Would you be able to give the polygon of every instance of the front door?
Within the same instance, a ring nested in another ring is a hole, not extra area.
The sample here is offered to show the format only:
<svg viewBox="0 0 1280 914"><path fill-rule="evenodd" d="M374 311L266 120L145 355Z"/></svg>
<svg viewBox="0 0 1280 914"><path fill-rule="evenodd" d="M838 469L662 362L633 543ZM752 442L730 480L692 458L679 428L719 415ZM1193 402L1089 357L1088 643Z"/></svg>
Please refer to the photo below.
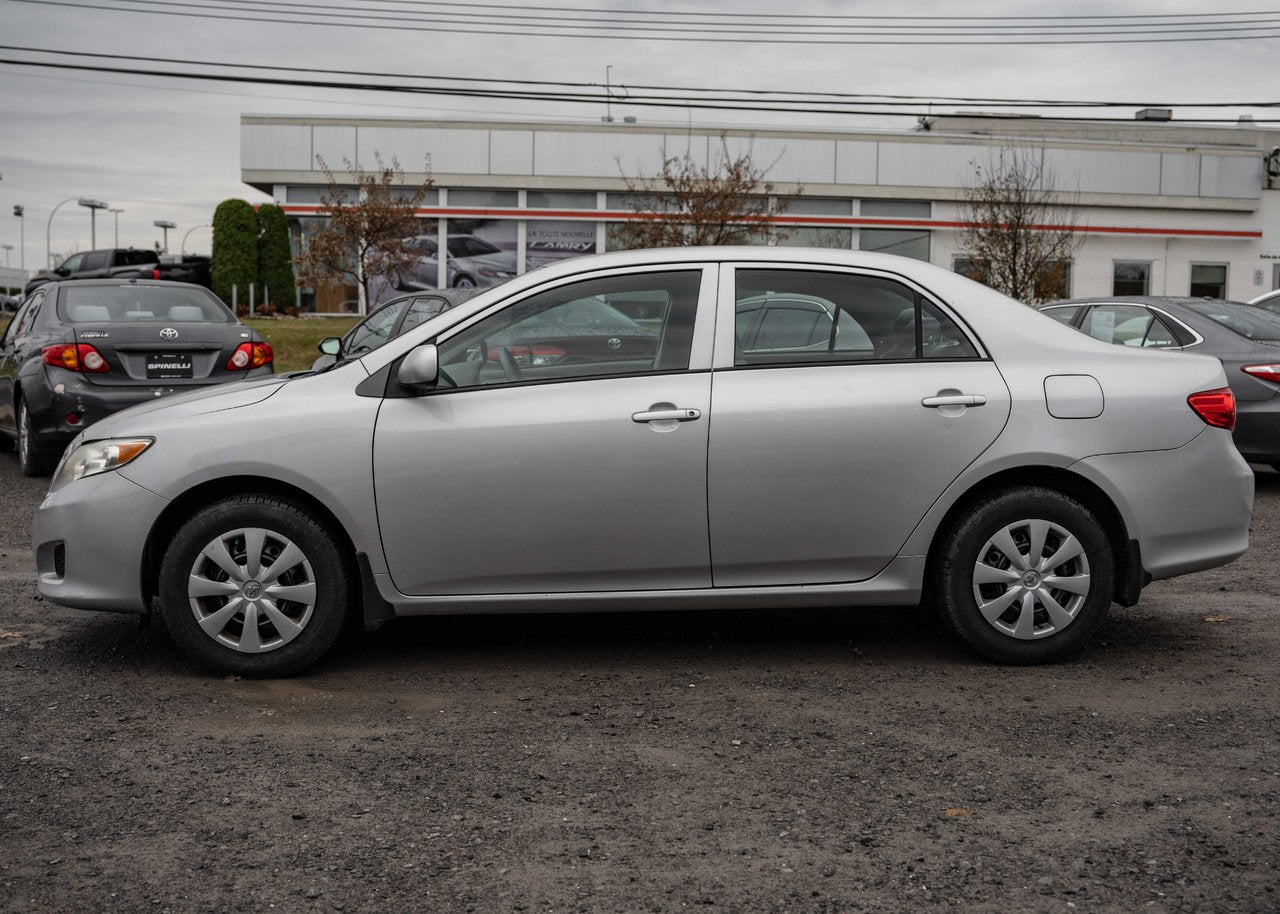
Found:
<svg viewBox="0 0 1280 914"><path fill-rule="evenodd" d="M439 340L440 384L421 397L387 399L380 410L374 441L374 475L380 531L392 579L402 593L413 595L541 593L708 587L711 582L706 509L706 466L711 390L710 359L716 267L683 266L664 270L631 270L561 284L507 303Z"/></svg>
<svg viewBox="0 0 1280 914"><path fill-rule="evenodd" d="M997 438L1009 415L1010 397L1003 379L972 338L941 307L895 278L840 270L739 268L721 280L721 328L731 314L757 310L763 314L717 351L709 450L709 518L715 586L758 586L836 583L869 579L886 566L942 491Z"/></svg>

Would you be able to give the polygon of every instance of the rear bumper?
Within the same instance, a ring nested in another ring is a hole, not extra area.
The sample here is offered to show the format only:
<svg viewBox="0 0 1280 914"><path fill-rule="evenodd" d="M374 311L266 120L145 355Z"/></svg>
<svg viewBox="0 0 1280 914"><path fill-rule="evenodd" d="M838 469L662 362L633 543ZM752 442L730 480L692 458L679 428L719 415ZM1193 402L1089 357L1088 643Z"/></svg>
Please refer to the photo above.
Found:
<svg viewBox="0 0 1280 914"><path fill-rule="evenodd" d="M75 608L143 614L147 611L142 591L141 572L146 537L167 501L113 471L75 481L47 496L33 517L32 541L36 555L39 594L54 603Z"/></svg>
<svg viewBox="0 0 1280 914"><path fill-rule="evenodd" d="M271 374L270 369L256 369L230 380L213 384L165 385L105 385L88 382L80 373L48 366L45 370L45 384L31 384L24 389L33 430L42 444L49 448L64 447L78 434L96 422L130 407L173 394L183 393ZM67 420L72 414L77 418L74 422Z"/></svg>
<svg viewBox="0 0 1280 914"><path fill-rule="evenodd" d="M1130 537L1139 543L1142 565L1153 580L1167 578L1227 564L1246 552L1253 499L1254 475L1225 431L1208 428L1185 446L1178 449L1095 456L1078 462L1070 468L1096 483L1108 494L1123 516Z"/></svg>
<svg viewBox="0 0 1280 914"><path fill-rule="evenodd" d="M1247 461L1267 463L1280 461L1280 398L1260 401L1237 401L1237 423L1233 434L1236 446Z"/></svg>

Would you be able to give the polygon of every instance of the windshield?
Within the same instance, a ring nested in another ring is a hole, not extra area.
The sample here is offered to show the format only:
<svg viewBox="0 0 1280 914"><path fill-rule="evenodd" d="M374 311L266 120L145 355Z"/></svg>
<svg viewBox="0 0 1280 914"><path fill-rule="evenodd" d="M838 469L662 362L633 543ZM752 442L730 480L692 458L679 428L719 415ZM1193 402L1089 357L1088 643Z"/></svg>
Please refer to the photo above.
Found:
<svg viewBox="0 0 1280 914"><path fill-rule="evenodd" d="M234 316L213 294L198 286L182 287L130 283L122 286L86 286L69 284L63 287L59 304L60 318L71 323L103 323L153 321L195 323L233 323Z"/></svg>
<svg viewBox="0 0 1280 914"><path fill-rule="evenodd" d="M1280 316L1265 309L1253 306L1219 301L1188 302L1188 307L1228 329L1251 340L1280 340Z"/></svg>

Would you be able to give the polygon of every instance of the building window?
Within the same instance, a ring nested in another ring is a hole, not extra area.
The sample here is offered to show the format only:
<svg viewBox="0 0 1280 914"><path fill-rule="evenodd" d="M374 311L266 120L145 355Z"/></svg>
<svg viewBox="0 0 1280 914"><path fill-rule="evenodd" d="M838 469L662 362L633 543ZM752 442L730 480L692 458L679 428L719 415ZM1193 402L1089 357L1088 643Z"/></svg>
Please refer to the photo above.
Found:
<svg viewBox="0 0 1280 914"><path fill-rule="evenodd" d="M798 246L848 250L852 249L853 230L849 228L813 226L779 226L773 242L780 246Z"/></svg>
<svg viewBox="0 0 1280 914"><path fill-rule="evenodd" d="M918 218L927 219L931 217L931 202L925 201L864 199L860 203L860 215L868 217L903 218L911 219Z"/></svg>
<svg viewBox="0 0 1280 914"><path fill-rule="evenodd" d="M1225 300L1227 284L1227 266L1223 264L1191 264L1189 295L1193 297L1201 297Z"/></svg>
<svg viewBox="0 0 1280 914"><path fill-rule="evenodd" d="M926 230L908 229L875 229L865 228L860 230L860 250L891 254L908 257L927 262L930 260L930 232Z"/></svg>
<svg viewBox="0 0 1280 914"><path fill-rule="evenodd" d="M447 198L449 206L491 207L516 207L518 202L518 192L513 190L502 190L462 188L458 189L450 189Z"/></svg>
<svg viewBox="0 0 1280 914"><path fill-rule="evenodd" d="M803 215L831 215L847 217L852 215L852 201L847 198L795 197L783 199L787 206L786 212Z"/></svg>
<svg viewBox="0 0 1280 914"><path fill-rule="evenodd" d="M526 194L526 207L531 208L587 210L597 210L597 194L593 192L584 192L541 190L529 190Z"/></svg>
<svg viewBox="0 0 1280 914"><path fill-rule="evenodd" d="M1113 266L1113 295L1150 295L1150 284L1151 262L1116 262Z"/></svg>

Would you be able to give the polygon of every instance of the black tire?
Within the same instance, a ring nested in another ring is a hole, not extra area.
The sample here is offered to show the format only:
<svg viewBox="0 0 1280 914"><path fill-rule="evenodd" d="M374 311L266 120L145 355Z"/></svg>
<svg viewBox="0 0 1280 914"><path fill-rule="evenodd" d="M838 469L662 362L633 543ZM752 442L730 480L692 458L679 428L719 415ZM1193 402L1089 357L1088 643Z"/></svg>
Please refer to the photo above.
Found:
<svg viewBox="0 0 1280 914"><path fill-rule="evenodd" d="M50 450L43 446L31 426L30 417L24 398L19 397L16 413L17 433L16 445L20 470L24 476L31 477L49 476L56 467L61 455L60 451Z"/></svg>
<svg viewBox="0 0 1280 914"><path fill-rule="evenodd" d="M969 507L941 537L930 583L947 623L965 642L982 655L1001 663L1021 665L1059 661L1082 648L1101 625L1113 599L1114 557L1106 533L1097 518L1079 502L1055 490L1037 487L1019 487L984 499ZM1043 538L1039 561L1028 561L1035 536ZM1085 593L1041 586L1041 574L1054 581ZM1005 551L991 544L1003 531L1009 535ZM975 575L980 574L989 580L975 594ZM1017 550L1023 562L1017 564L1008 557L1008 549ZM1052 568L1042 568L1043 563L1060 556L1064 559ZM1032 592L1030 611L1023 607L1027 592ZM990 621L980 608L980 599L985 601ZM1055 603L1050 613L1045 595ZM1066 538L1074 537L1079 550Z"/></svg>
<svg viewBox="0 0 1280 914"><path fill-rule="evenodd" d="M199 511L179 529L162 558L159 583L160 613L175 642L196 662L216 672L247 677L280 677L295 674L314 664L329 651L343 631L352 585L351 565L333 537L311 514L285 499L260 495L241 495L218 501ZM235 534L247 528L265 531L266 537L256 550L263 559L275 559L268 564L261 562L258 576L248 575L248 537ZM234 579L204 553L217 541L223 542L243 576ZM240 589L231 595L209 594L193 597L189 589L195 575L213 582L209 585ZM296 591L311 585L312 603L273 596L270 588L289 587ZM272 582L272 572L291 542L301 552L302 559L279 570L279 579ZM262 616L252 635L245 635L246 608L226 609L232 599L240 599L239 608L251 603L254 617ZM288 635L287 621L299 626L296 634ZM203 629L196 613L201 612L211 633ZM278 612L273 618L264 607L269 602ZM258 591L248 590L253 581L262 581Z"/></svg>
<svg viewBox="0 0 1280 914"><path fill-rule="evenodd" d="M474 278L467 274L459 274L455 279L453 284L454 288L465 289L469 289L476 288L478 284Z"/></svg>

